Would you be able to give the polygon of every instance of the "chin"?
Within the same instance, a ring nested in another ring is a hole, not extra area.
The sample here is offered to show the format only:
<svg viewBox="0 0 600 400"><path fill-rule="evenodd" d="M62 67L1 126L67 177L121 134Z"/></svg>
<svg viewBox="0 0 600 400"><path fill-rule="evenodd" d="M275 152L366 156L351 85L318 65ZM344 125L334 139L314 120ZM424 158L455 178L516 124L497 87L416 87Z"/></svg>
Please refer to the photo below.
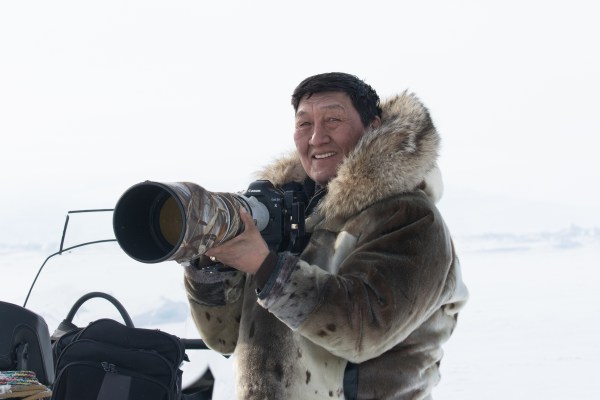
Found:
<svg viewBox="0 0 600 400"><path fill-rule="evenodd" d="M318 174L318 175L309 176L318 184L324 186L328 184L331 179L335 176L329 175Z"/></svg>

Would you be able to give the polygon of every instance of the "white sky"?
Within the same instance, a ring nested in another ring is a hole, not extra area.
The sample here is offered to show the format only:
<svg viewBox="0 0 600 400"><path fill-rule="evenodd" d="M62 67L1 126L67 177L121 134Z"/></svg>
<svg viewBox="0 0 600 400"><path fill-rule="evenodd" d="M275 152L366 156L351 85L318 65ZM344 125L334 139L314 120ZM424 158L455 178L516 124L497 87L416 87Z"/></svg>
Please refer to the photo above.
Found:
<svg viewBox="0 0 600 400"><path fill-rule="evenodd" d="M73 209L112 208L123 191L140 180L193 181L213 191L239 191L252 180L251 173L293 146L290 95L297 83L311 74L332 71L350 72L368 81L384 97L408 89L415 92L430 110L443 140L440 162L448 194L441 206L455 229L467 232L488 229L508 229L524 219L515 210L536 220L558 219L557 227L573 222L600 225L598 170L600 67L598 5L591 1L385 1L313 0L300 2L270 1L98 1L0 1L0 168L3 188L0 198L0 243L52 242L59 240L65 213ZM542 204L565 212L559 217L548 214ZM483 219L489 226L476 225Z"/></svg>

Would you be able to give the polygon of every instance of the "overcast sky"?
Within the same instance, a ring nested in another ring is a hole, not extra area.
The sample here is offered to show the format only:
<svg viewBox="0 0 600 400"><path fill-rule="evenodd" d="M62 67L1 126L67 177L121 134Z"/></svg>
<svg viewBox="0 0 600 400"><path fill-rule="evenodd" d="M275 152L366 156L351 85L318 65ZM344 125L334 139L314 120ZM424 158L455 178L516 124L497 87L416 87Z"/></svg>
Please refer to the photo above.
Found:
<svg viewBox="0 0 600 400"><path fill-rule="evenodd" d="M91 208L112 208L125 189L140 181L193 181L212 191L242 191L252 179L252 173L293 146L290 94L300 81L311 74L333 71L351 72L371 84L383 98L407 89L416 93L429 109L443 140L440 159L447 194L440 204L453 230L468 233L491 230L531 229L557 229L572 223L600 226L599 199L600 77L598 4L591 1L384 1L314 0L300 2L272 1L31 1L7 0L0 2L0 168L2 179L0 202L0 243L57 242L67 210Z"/></svg>

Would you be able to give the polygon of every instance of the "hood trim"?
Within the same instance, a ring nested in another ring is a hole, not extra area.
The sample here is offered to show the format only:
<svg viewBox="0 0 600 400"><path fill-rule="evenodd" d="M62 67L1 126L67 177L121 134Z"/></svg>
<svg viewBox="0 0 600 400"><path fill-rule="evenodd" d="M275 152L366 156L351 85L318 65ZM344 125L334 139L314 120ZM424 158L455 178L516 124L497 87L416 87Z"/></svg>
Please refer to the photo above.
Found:
<svg viewBox="0 0 600 400"><path fill-rule="evenodd" d="M328 194L320 201L319 210L325 218L350 217L374 203L394 195L421 189L435 202L439 201L444 190L439 169L436 162L440 145L440 138L433 124L428 111L415 95L406 91L384 101L382 105L382 123L378 128L367 130L354 149L341 163L336 177L328 183ZM299 154L295 150L280 157L255 175L260 179L270 180L276 187L291 181L302 182L308 177L301 164Z"/></svg>

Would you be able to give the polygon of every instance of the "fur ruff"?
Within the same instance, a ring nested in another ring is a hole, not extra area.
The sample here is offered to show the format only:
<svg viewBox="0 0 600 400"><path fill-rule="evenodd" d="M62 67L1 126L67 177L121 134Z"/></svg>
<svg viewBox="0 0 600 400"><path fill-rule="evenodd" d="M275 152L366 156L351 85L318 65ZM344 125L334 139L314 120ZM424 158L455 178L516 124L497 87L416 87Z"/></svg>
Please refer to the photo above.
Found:
<svg viewBox="0 0 600 400"><path fill-rule="evenodd" d="M328 183L328 193L323 199L319 207L321 213L328 219L340 217L346 218L364 209L370 205L393 195L409 192L421 188L435 201L440 200L442 189L441 176L436 164L440 143L440 139L427 110L414 94L405 92L388 99L382 103L382 122L380 126L365 133L355 148L341 164L336 177ZM269 180L276 186L292 181L301 182L307 177L296 150L277 159L257 174L258 178Z"/></svg>

